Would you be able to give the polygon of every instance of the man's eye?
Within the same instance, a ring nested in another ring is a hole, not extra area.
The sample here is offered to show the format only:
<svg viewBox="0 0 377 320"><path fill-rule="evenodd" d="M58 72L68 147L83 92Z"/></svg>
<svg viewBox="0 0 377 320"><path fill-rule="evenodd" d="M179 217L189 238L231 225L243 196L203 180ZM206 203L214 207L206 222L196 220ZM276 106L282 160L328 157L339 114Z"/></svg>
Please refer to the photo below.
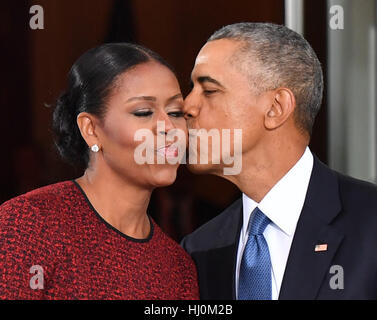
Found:
<svg viewBox="0 0 377 320"><path fill-rule="evenodd" d="M182 117L184 116L184 112L180 111L176 111L174 112L169 112L168 114L169 116L178 117Z"/></svg>
<svg viewBox="0 0 377 320"><path fill-rule="evenodd" d="M138 112L134 112L133 114L138 117L146 117L151 115L154 113L151 111L136 111Z"/></svg>
<svg viewBox="0 0 377 320"><path fill-rule="evenodd" d="M208 96L217 92L217 90L204 90L203 93Z"/></svg>

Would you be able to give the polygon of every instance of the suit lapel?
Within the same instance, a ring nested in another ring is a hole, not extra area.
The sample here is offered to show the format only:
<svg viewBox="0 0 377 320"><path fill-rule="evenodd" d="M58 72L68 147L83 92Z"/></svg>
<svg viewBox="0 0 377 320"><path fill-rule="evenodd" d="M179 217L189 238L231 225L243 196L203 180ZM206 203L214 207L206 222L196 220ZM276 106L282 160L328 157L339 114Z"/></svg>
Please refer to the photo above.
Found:
<svg viewBox="0 0 377 320"><path fill-rule="evenodd" d="M228 218L223 224L219 230L217 236L217 241L218 245L214 248L208 251L201 253L208 263L207 265L210 266L206 271L205 276L208 283L208 293L203 293L203 299L208 295L211 299L221 299L230 300L235 299L235 282L236 264L238 244L239 234L242 224L242 201L240 198L235 204L230 207L227 213Z"/></svg>
<svg viewBox="0 0 377 320"><path fill-rule="evenodd" d="M333 228L330 224L341 210L341 205L338 188L338 181L335 174L315 157L312 173L304 206L297 225L286 267L280 292L279 299L315 299L322 284L331 266L331 262L344 236ZM315 252L315 246L319 244L327 244L327 250L323 251Z"/></svg>
<svg viewBox="0 0 377 320"><path fill-rule="evenodd" d="M204 299L207 295L210 299L221 300L230 300L234 299L234 276L235 272L234 265L235 265L234 260L235 247L233 244L232 246L224 247L212 250L207 253L208 265L213 266L213 268L208 269L206 275L208 283L208 293L203 295Z"/></svg>
<svg viewBox="0 0 377 320"><path fill-rule="evenodd" d="M329 226L323 225L323 223L317 219L313 218L314 214L310 212L310 209L306 208L303 212L304 215L297 227L287 263L280 292L279 299L315 299L321 285L330 269L331 262L343 237L343 236ZM327 244L327 251L315 252L315 246L318 244Z"/></svg>

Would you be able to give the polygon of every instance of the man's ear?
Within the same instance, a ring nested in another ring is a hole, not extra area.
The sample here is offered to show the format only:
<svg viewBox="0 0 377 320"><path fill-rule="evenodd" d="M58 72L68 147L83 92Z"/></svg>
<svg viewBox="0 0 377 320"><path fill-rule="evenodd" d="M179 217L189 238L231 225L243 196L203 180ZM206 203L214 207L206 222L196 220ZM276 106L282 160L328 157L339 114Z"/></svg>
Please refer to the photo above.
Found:
<svg viewBox="0 0 377 320"><path fill-rule="evenodd" d="M98 136L96 133L96 126L98 122L96 116L86 112L81 112L77 117L77 124L83 138L87 144L90 149L93 145L97 145L100 149L101 147Z"/></svg>
<svg viewBox="0 0 377 320"><path fill-rule="evenodd" d="M279 88L273 91L272 96L273 100L265 115L265 127L270 130L276 129L285 123L293 113L295 109L296 105L296 101L293 93L290 89L286 88Z"/></svg>

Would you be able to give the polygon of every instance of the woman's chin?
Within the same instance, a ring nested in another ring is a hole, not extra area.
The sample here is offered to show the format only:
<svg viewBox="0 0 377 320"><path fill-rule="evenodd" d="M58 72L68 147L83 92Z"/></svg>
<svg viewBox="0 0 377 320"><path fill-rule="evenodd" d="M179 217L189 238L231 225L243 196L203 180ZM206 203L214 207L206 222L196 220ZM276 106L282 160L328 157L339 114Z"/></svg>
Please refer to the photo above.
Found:
<svg viewBox="0 0 377 320"><path fill-rule="evenodd" d="M150 177L154 186L159 187L168 186L174 183L176 179L177 175L177 166L171 165L161 165L163 166L159 166L151 172L151 176Z"/></svg>

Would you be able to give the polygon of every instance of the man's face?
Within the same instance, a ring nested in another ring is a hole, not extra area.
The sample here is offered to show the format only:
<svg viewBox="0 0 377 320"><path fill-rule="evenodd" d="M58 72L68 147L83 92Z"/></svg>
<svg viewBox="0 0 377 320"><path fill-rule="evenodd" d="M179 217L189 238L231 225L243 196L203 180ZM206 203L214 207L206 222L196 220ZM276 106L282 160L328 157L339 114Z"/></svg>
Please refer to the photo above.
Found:
<svg viewBox="0 0 377 320"><path fill-rule="evenodd" d="M203 47L197 56L191 79L193 84L192 90L185 100L184 110L186 114L188 129L218 129L221 137L222 129L230 129L230 149L233 153L234 135L234 129L242 129L242 155L256 148L266 130L264 124L264 118L271 101L271 95L267 93L258 94L251 86L250 76L253 72L250 62L248 71L242 71L242 66L235 65L237 60L233 59L234 54L241 44L240 42L226 39L222 39L209 42ZM211 163L211 156L207 165L189 164L191 170L198 173L219 173L219 169L223 168L222 164L218 165ZM209 154L211 155L211 139L209 139Z"/></svg>

